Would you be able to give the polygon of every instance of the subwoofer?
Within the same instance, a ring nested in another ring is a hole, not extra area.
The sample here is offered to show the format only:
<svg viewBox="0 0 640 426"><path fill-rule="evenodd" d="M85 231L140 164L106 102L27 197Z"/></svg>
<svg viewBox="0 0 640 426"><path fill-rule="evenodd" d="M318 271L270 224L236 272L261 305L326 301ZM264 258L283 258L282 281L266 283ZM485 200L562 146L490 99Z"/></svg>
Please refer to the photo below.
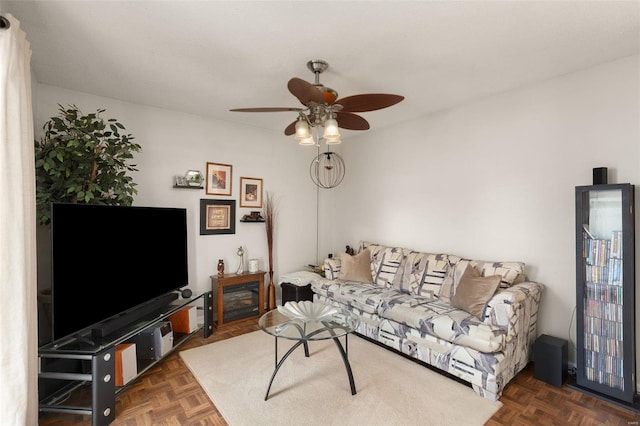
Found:
<svg viewBox="0 0 640 426"><path fill-rule="evenodd" d="M546 335L542 335L536 339L534 346L534 377L537 379L561 388L567 376L568 368L568 345L566 340Z"/></svg>

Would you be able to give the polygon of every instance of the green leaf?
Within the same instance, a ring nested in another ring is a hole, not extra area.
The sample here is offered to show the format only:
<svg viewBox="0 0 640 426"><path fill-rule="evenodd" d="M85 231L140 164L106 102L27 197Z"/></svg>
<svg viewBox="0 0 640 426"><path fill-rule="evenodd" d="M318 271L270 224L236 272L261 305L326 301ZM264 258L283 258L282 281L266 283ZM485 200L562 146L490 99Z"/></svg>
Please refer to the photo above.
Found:
<svg viewBox="0 0 640 426"><path fill-rule="evenodd" d="M114 118L104 119L99 116L106 110L102 109L85 115L75 105L63 106L58 103L58 115L52 118L43 125L44 135L39 141L34 141L37 213L40 222L46 225L50 219L49 211L51 202L59 201L68 202L83 202L97 204L118 204L131 205L133 201L132 195L137 193L133 179L128 173L137 170L134 165L128 163L141 148L138 144L130 143L133 138L130 134L120 136L119 131L125 127ZM94 165L97 169L97 174L92 178Z"/></svg>

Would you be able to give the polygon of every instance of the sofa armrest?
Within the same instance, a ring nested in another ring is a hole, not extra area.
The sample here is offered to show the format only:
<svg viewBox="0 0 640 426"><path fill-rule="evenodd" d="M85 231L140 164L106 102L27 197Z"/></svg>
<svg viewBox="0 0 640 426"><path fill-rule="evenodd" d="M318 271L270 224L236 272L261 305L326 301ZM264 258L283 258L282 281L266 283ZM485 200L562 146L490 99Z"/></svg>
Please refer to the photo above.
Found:
<svg viewBox="0 0 640 426"><path fill-rule="evenodd" d="M341 270L341 263L340 258L334 258L329 258L325 259L324 264L325 279L334 280L338 278Z"/></svg>
<svg viewBox="0 0 640 426"><path fill-rule="evenodd" d="M520 338L526 336L527 341L535 338L535 332L537 321L537 314L544 285L534 282L522 282L505 289L501 289L489 300L485 313L484 322L505 329L507 341L512 340L516 335Z"/></svg>

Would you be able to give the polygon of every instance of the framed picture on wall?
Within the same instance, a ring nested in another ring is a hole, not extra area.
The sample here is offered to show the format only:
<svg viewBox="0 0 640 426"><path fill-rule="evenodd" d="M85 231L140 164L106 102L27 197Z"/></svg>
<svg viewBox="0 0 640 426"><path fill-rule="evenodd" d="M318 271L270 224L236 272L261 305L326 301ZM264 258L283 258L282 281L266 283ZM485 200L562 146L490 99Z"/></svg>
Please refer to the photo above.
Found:
<svg viewBox="0 0 640 426"><path fill-rule="evenodd" d="M231 195L232 193L231 187L232 183L232 165L208 162L206 172L206 193L210 195Z"/></svg>
<svg viewBox="0 0 640 426"><path fill-rule="evenodd" d="M231 234L235 234L235 214L236 200L231 200L200 199L200 235Z"/></svg>
<svg viewBox="0 0 640 426"><path fill-rule="evenodd" d="M240 207L262 208L263 179L258 178L240 177Z"/></svg>

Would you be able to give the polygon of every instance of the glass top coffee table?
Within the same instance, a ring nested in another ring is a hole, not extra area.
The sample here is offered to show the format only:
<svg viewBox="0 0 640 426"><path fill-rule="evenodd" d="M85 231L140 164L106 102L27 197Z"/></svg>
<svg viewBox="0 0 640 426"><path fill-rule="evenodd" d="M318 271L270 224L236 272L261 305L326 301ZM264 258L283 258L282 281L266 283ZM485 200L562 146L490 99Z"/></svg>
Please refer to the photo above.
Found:
<svg viewBox="0 0 640 426"><path fill-rule="evenodd" d="M309 301L301 302L287 302L284 307L280 305L277 310L273 310L266 313L259 319L259 326L265 332L275 337L275 368L270 380L265 397L265 402L268 398L271 386L278 371L284 362L295 349L303 345L305 357L309 357L308 342L313 341L332 339L342 357L348 376L352 395L356 394L355 384L350 364L348 358L348 334L352 332L358 327L359 321L355 315L346 310L318 303L313 303ZM294 345L288 350L279 361L278 357L278 339L286 339L295 341ZM344 336L344 347L339 339Z"/></svg>

